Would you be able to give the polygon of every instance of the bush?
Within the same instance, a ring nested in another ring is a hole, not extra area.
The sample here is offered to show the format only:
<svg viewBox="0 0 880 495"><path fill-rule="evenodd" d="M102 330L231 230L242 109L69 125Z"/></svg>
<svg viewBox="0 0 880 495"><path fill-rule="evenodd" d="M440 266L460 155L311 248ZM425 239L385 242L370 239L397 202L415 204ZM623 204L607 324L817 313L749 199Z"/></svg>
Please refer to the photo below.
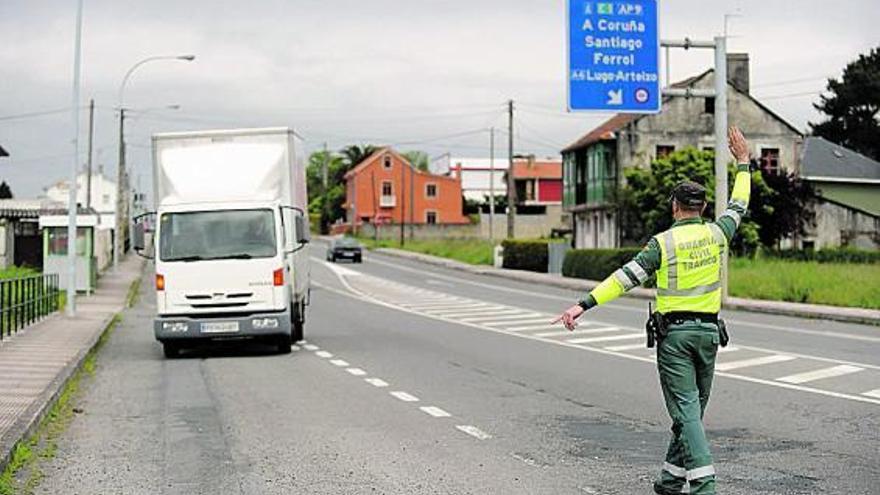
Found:
<svg viewBox="0 0 880 495"><path fill-rule="evenodd" d="M525 270L546 273L548 269L548 240L505 240L502 242L503 250L503 268Z"/></svg>
<svg viewBox="0 0 880 495"><path fill-rule="evenodd" d="M623 265L628 262L641 251L641 248L622 248L618 249L579 249L571 250L567 253L563 263L562 276L599 281L603 280ZM653 285L653 281L649 279L650 285Z"/></svg>
<svg viewBox="0 0 880 495"><path fill-rule="evenodd" d="M798 261L815 261L819 263L864 263L873 264L880 263L880 251L874 251L862 250L851 248L834 248L836 249L808 250L780 250L766 251L762 253L769 258Z"/></svg>

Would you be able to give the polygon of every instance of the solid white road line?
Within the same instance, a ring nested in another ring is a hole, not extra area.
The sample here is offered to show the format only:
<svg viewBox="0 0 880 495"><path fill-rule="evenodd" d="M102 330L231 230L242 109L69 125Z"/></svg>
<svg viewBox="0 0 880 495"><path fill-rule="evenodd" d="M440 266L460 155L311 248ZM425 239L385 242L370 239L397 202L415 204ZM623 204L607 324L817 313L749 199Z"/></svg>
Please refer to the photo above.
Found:
<svg viewBox="0 0 880 495"><path fill-rule="evenodd" d="M715 370L720 371L725 371L747 367L790 361L795 359L795 357L785 355L777 354L773 355L760 357L740 360L721 363L716 364Z"/></svg>
<svg viewBox="0 0 880 495"><path fill-rule="evenodd" d="M451 414L437 407L433 406L424 406L419 409L434 417L450 417Z"/></svg>
<svg viewBox="0 0 880 495"><path fill-rule="evenodd" d="M616 352L621 351L625 351L638 349L643 348L641 349L647 348L645 343L641 343L637 344L631 344L612 346L604 347L605 350L614 351Z"/></svg>
<svg viewBox="0 0 880 495"><path fill-rule="evenodd" d="M465 433L480 440L486 440L492 438L491 435L484 432L478 428L474 426L468 425L457 425L456 429Z"/></svg>
<svg viewBox="0 0 880 495"><path fill-rule="evenodd" d="M319 349L319 347L311 344L307 344L303 346L303 348L309 351L315 351Z"/></svg>
<svg viewBox="0 0 880 495"><path fill-rule="evenodd" d="M367 373L363 370L359 368L347 368L346 371L351 374L355 376L365 376Z"/></svg>
<svg viewBox="0 0 880 495"><path fill-rule="evenodd" d="M336 366L341 367L345 367L349 366L349 363L341 359L333 359L335 360L330 360L330 363Z"/></svg>
<svg viewBox="0 0 880 495"><path fill-rule="evenodd" d="M865 369L848 365L840 365L818 370L785 376L777 379L777 380L788 383L799 384L822 379L841 376L862 371Z"/></svg>
<svg viewBox="0 0 880 495"><path fill-rule="evenodd" d="M389 385L389 384L383 380L379 378L366 378L365 381L370 384L378 388L382 388L390 386Z"/></svg>
<svg viewBox="0 0 880 495"><path fill-rule="evenodd" d="M579 335L604 333L620 331L620 327L602 327L600 328L591 328L580 330L576 330L570 331L566 330L562 330L551 332L546 332L533 334L533 336L545 338L548 337L553 337L569 335Z"/></svg>
<svg viewBox="0 0 880 495"><path fill-rule="evenodd" d="M718 347L718 353L725 353L734 352L740 350L739 347L733 346L728 345L727 347Z"/></svg>
<svg viewBox="0 0 880 495"><path fill-rule="evenodd" d="M862 393L861 395L872 397L880 399L880 389L875 389L877 390L873 390L866 392Z"/></svg>
<svg viewBox="0 0 880 495"><path fill-rule="evenodd" d="M595 337L572 339L566 340L567 343L576 344L580 344L611 341L627 340L645 337L641 334L628 334L626 335L619 335L600 337Z"/></svg>
<svg viewBox="0 0 880 495"><path fill-rule="evenodd" d="M316 354L315 355L322 358L329 358L333 357L333 354L329 352L325 351L318 351L314 353Z"/></svg>
<svg viewBox="0 0 880 495"><path fill-rule="evenodd" d="M420 400L416 397L403 391L394 391L389 394L400 400L406 402L416 402Z"/></svg>

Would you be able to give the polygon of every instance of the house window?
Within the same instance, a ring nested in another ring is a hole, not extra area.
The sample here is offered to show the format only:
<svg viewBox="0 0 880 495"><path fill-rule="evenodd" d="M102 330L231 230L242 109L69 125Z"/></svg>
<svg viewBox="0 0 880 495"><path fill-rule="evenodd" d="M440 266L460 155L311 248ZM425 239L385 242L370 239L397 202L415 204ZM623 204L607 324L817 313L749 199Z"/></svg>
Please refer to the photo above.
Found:
<svg viewBox="0 0 880 495"><path fill-rule="evenodd" d="M382 184L382 196L389 196L393 195L393 186L391 181L383 181Z"/></svg>
<svg viewBox="0 0 880 495"><path fill-rule="evenodd" d="M436 224L437 222L437 215L436 211L435 211L430 210L426 211L426 223L429 224Z"/></svg>
<svg viewBox="0 0 880 495"><path fill-rule="evenodd" d="M108 194L103 194L102 197L102 202L104 205L108 205L110 202L110 195Z"/></svg>
<svg viewBox="0 0 880 495"><path fill-rule="evenodd" d="M715 111L715 97L708 97L704 99L704 113L714 115Z"/></svg>
<svg viewBox="0 0 880 495"><path fill-rule="evenodd" d="M703 152L710 152L714 153L715 150L713 146L704 146L701 148Z"/></svg>
<svg viewBox="0 0 880 495"><path fill-rule="evenodd" d="M761 167L767 174L777 175L780 173L779 158L779 148L761 148Z"/></svg>
<svg viewBox="0 0 880 495"><path fill-rule="evenodd" d="M425 194L427 198L436 198L437 196L437 188L436 184L432 183L428 183L430 184L426 184L426 189Z"/></svg>
<svg viewBox="0 0 880 495"><path fill-rule="evenodd" d="M675 151L675 145L656 145L656 158L659 159L663 158L667 156Z"/></svg>
<svg viewBox="0 0 880 495"><path fill-rule="evenodd" d="M392 167L392 161L391 156L387 155L385 155L383 161L383 165L386 170L390 170Z"/></svg>

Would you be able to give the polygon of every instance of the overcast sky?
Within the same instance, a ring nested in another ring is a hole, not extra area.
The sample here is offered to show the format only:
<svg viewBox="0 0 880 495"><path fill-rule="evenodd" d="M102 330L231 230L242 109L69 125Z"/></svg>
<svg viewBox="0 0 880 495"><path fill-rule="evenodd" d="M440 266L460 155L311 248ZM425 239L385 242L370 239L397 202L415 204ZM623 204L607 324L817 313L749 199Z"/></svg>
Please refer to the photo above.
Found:
<svg viewBox="0 0 880 495"><path fill-rule="evenodd" d="M96 99L95 162L115 177L117 132L114 111L123 74L136 61L152 55L196 54L196 62L162 61L144 65L134 74L125 92L125 106L133 109L127 133L134 181L149 187L149 134L159 131L272 125L295 126L312 150L326 143L334 149L353 143L395 144L402 150L419 149L432 155L489 156L488 126L506 127L505 101L516 100L516 152L549 156L609 116L565 113L565 2L561 0L148 0L85 0L83 42L82 105ZM661 37L709 38L722 32L725 14L739 14L729 19L729 50L750 53L753 93L801 130L818 117L811 106L823 88L825 78L838 76L846 63L879 43L880 3L876 0L661 0ZM13 156L0 159L0 179L8 181L17 197L36 197L48 184L68 176L72 160L71 90L76 0L1 0L0 5L0 143ZM711 51L672 51L672 78L681 79L710 67ZM85 161L86 112L82 112L81 162ZM506 157L506 137L499 134L498 155ZM22 113L58 111L25 118L8 118ZM178 111L162 108L180 104Z"/></svg>

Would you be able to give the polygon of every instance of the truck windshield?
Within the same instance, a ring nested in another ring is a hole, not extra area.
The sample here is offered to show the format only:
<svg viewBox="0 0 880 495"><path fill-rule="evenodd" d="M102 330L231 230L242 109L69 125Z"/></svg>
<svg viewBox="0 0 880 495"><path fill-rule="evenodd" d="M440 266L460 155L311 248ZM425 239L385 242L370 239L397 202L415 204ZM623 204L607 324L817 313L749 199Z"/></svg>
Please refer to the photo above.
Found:
<svg viewBox="0 0 880 495"><path fill-rule="evenodd" d="M227 259L243 259L273 257L276 253L275 221L273 211L268 209L257 210L236 210L166 213L161 216L159 233L160 239L160 260L165 261L189 261Z"/></svg>

